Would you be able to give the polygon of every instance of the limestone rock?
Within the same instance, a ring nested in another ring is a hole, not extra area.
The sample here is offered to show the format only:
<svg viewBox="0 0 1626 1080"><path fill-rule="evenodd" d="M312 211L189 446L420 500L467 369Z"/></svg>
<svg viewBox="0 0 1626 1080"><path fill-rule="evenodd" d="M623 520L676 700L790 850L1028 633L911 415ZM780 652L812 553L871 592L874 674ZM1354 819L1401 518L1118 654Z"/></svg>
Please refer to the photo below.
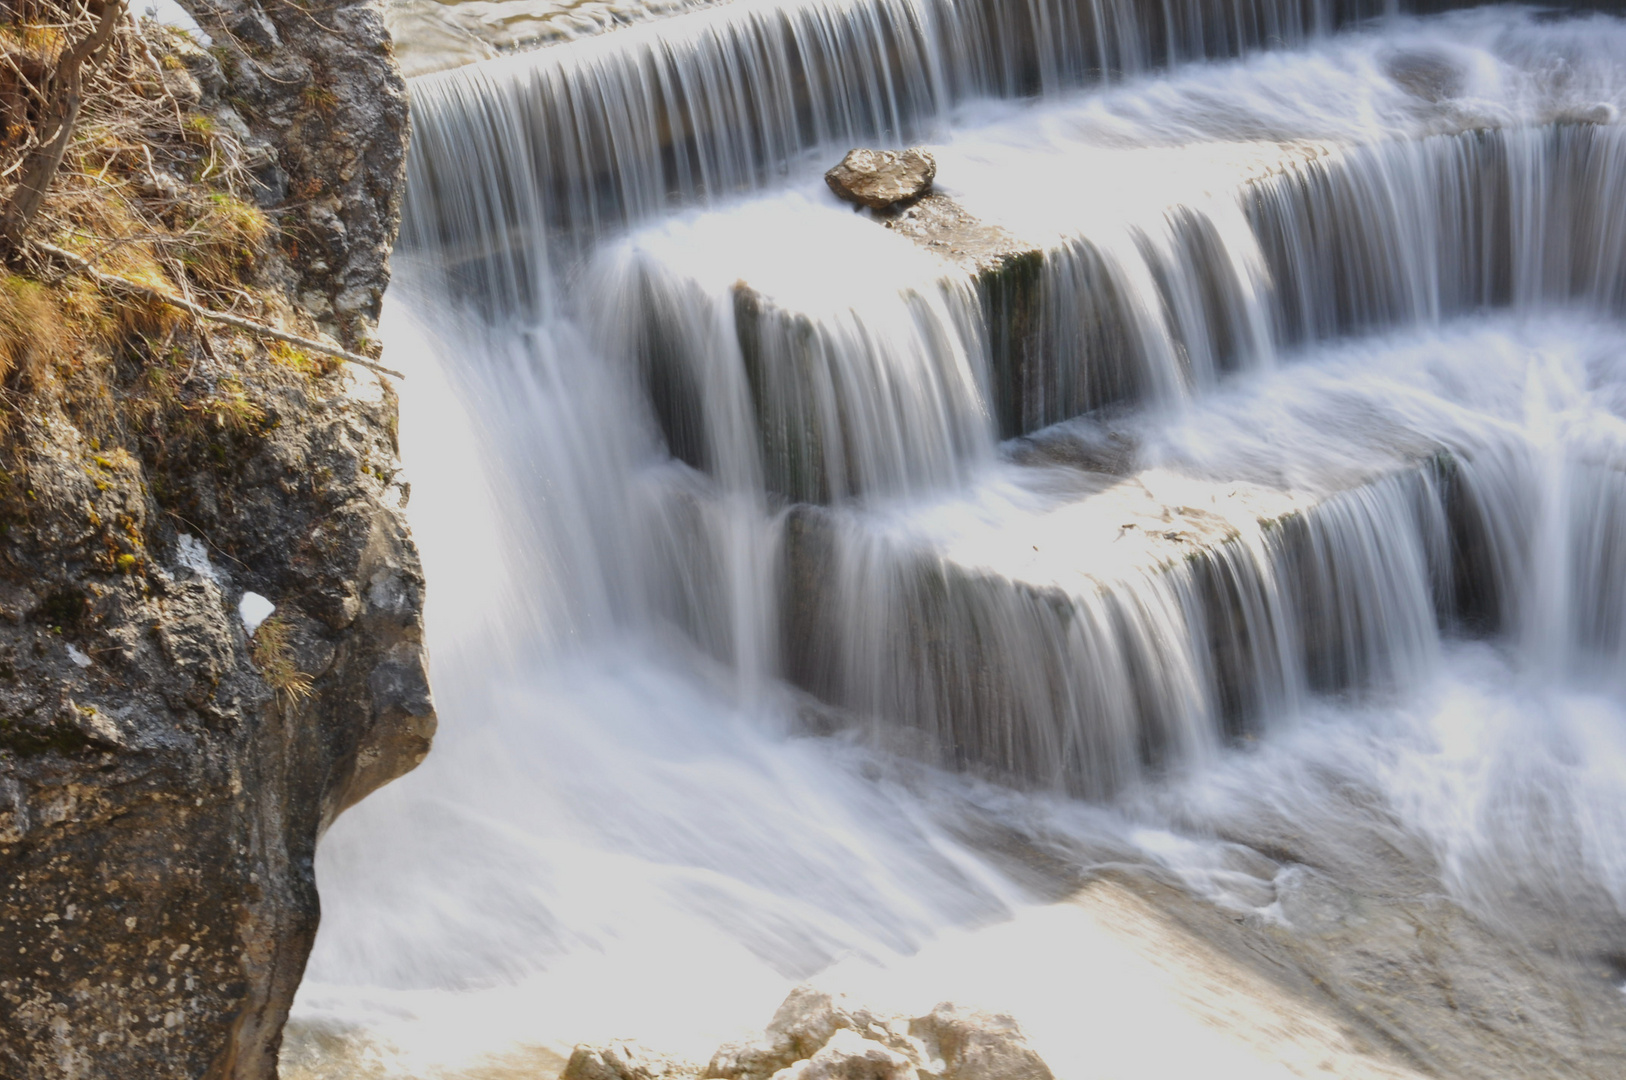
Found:
<svg viewBox="0 0 1626 1080"><path fill-rule="evenodd" d="M692 1075L692 1069L676 1059L652 1051L633 1041L618 1041L603 1046L581 1045L575 1047L567 1064L559 1080L665 1080Z"/></svg>
<svg viewBox="0 0 1626 1080"><path fill-rule="evenodd" d="M260 415L233 426L114 415L94 426L61 402L43 398L26 434L8 446L0 497L0 1076L48 1080L113 1077L273 1080L282 1029L317 927L314 845L339 811L424 759L435 727L422 632L423 576L402 509L394 391L360 368L299 376L253 350L231 358L231 376ZM252 0L185 1L218 44L207 51L147 22L165 59L166 83L232 133L271 204L284 196L334 210L325 236L282 207L271 215L282 231L252 285L262 291L360 298L331 329L359 342L375 317L397 223L406 139L404 90L375 3L259 4ZM108 409L116 411L147 364L134 345L108 375ZM276 604L276 635L247 635L237 605L251 591ZM181 334L174 343L202 386L225 374ZM158 194L186 181L166 174L152 179Z"/></svg>
<svg viewBox="0 0 1626 1080"><path fill-rule="evenodd" d="M804 985L794 989L777 1011L760 1042L723 1046L713 1058L704 1076L728 1080L1054 1080L1048 1066L1029 1045L1015 1020L1006 1015L972 1011L944 1002L926 1016L910 1018L883 1015L848 998ZM640 1078L582 1075L564 1080L645 1080Z"/></svg>
<svg viewBox="0 0 1626 1080"><path fill-rule="evenodd" d="M837 196L847 201L882 211L909 204L930 193L936 172L936 163L927 151L913 148L900 151L883 151L856 149L849 152L840 163L825 174L826 183Z"/></svg>
<svg viewBox="0 0 1626 1080"><path fill-rule="evenodd" d="M1016 1021L1008 1015L963 1010L951 1003L941 1003L929 1015L910 1021L909 1032L923 1042L929 1055L943 1061L942 1080L1053 1080L1052 1072L1043 1060L1030 1046Z"/></svg>
<svg viewBox="0 0 1626 1080"><path fill-rule="evenodd" d="M253 171L263 191L262 204L291 218L297 209L305 221L289 221L292 243L287 248L296 293L311 298L306 308L351 347L369 348L389 274L389 254L399 225L408 135L406 85L394 58L380 0L317 0L299 5L256 0L182 0L217 46L197 58L193 76L225 82L229 99L255 136L248 148L258 164Z"/></svg>
<svg viewBox="0 0 1626 1080"><path fill-rule="evenodd" d="M834 1032L826 1044L810 1058L801 1060L775 1074L774 1080L914 1080L918 1059L899 1052L875 1040L866 1038L851 1029L844 1028Z"/></svg>
<svg viewBox="0 0 1626 1080"><path fill-rule="evenodd" d="M797 1058L811 1058L841 1030L853 1031L892 1049L906 1049L909 1037L890 1030L885 1019L848 999L845 995L835 995L804 985L794 989L777 1011L766 1032L770 1045L792 1048Z"/></svg>
<svg viewBox="0 0 1626 1080"><path fill-rule="evenodd" d="M338 372L323 383L277 391L249 379L280 422L272 431L229 440L226 467L208 468L178 444L135 446L127 462L90 448L72 424L56 422L19 468L34 496L0 548L0 867L0 1075L55 1080L92 1076L273 1078L280 1030L316 930L318 908L311 863L318 835L344 807L424 758L435 727L422 636L423 577L394 493L393 398L357 399ZM288 662L311 680L308 695L286 695L270 685L236 607L246 591L274 599ZM135 548L139 562L127 572L104 565L110 540ZM358 597L348 620L324 618L347 592ZM366 587L383 576L395 587L384 604Z"/></svg>
<svg viewBox="0 0 1626 1080"><path fill-rule="evenodd" d="M1012 260L1030 260L1042 258L1044 249L1039 245L1013 236L1002 228L984 223L946 196L939 193L931 193L886 219L884 227L909 237L925 248L959 265L974 276L1001 272Z"/></svg>
<svg viewBox="0 0 1626 1080"><path fill-rule="evenodd" d="M702 1075L709 1080L766 1080L796 1060L794 1050L759 1041L730 1043L718 1048Z"/></svg>
<svg viewBox="0 0 1626 1080"><path fill-rule="evenodd" d="M840 1033L846 1031L916 1064L925 1062L923 1046L907 1032L907 1021L885 1018L848 999L803 984L790 993L771 1019L762 1042L727 1044L715 1054L704 1076L729 1080L765 1080L799 1062L814 1058Z"/></svg>

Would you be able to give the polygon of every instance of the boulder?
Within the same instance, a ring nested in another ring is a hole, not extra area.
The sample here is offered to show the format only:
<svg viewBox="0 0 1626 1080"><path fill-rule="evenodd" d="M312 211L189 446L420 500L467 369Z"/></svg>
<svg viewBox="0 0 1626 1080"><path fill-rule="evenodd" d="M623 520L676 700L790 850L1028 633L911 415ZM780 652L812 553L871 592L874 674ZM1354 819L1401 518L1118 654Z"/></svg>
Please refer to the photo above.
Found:
<svg viewBox="0 0 1626 1080"><path fill-rule="evenodd" d="M883 151L856 149L849 152L840 163L825 174L826 183L838 197L874 210L884 211L910 204L930 193L936 170L935 161L929 153L916 147L900 151Z"/></svg>
<svg viewBox="0 0 1626 1080"><path fill-rule="evenodd" d="M794 989L777 1011L761 1041L722 1046L703 1075L726 1080L1054 1080L1050 1069L1028 1043L1016 1021L1008 1015L967 1010L950 1003L939 1004L929 1015L912 1018L883 1016L842 996L803 986ZM562 1080L655 1080L655 1076L576 1072L576 1057Z"/></svg>
<svg viewBox="0 0 1626 1080"><path fill-rule="evenodd" d="M50 354L72 392L29 393L26 427L12 427L0 460L0 950L0 1076L46 1080L136 1076L149 1080L275 1080L283 1029L320 917L313 866L317 838L343 809L424 759L435 728L422 626L423 575L403 510L409 492L398 463L395 391L372 375L175 323L160 347L134 306L119 305L118 364L89 341ZM273 212L271 236L251 247L241 223L217 238L234 246L215 283L281 321L303 294L360 297L352 315L324 326L359 348L380 308L405 178L407 100L377 0L260 5L259 0L183 0L215 41L209 49L151 21L121 33L119 71L144 84L149 65L187 128L203 134L222 168L199 172L160 153L136 185L151 197L219 207L238 224L247 199L270 207L292 182L298 201ZM317 204L334 207L335 234L325 239L292 218ZM273 618L251 626L239 614L249 593L275 608ZM160 369L186 371L187 390L154 394ZM145 122L104 94L98 109L145 132Z"/></svg>
<svg viewBox="0 0 1626 1080"><path fill-rule="evenodd" d="M575 1047L559 1080L675 1080L679 1077L694 1075L692 1068L678 1060L652 1051L633 1041L618 1041L603 1046L579 1045Z"/></svg>
<svg viewBox="0 0 1626 1080"><path fill-rule="evenodd" d="M824 1046L810 1058L797 1061L774 1075L774 1080L916 1080L916 1068L921 1063L919 1057L899 1052L873 1039L866 1038L851 1029L844 1028L834 1032Z"/></svg>
<svg viewBox="0 0 1626 1080"><path fill-rule="evenodd" d="M942 1061L942 1080L1053 1080L1053 1074L1041 1057L1031 1048L1017 1022L1008 1015L964 1010L951 1003L941 1003L929 1015L910 1021L909 1032L923 1043L927 1054Z"/></svg>
<svg viewBox="0 0 1626 1080"><path fill-rule="evenodd" d="M845 995L833 995L805 985L795 988L777 1010L760 1041L725 1045L718 1050L705 1072L705 1077L726 1080L766 1080L795 1064L813 1059L841 1032L847 1032L896 1054L911 1063L921 1063L925 1060L924 1047L907 1032L907 1021L891 1020L849 1000Z"/></svg>

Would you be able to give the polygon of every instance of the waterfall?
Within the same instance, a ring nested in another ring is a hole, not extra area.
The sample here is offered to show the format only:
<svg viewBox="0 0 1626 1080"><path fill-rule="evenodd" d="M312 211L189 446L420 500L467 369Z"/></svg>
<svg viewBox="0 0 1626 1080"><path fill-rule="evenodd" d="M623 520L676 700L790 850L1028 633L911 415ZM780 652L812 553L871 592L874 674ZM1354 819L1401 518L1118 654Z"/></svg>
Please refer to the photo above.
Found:
<svg viewBox="0 0 1626 1080"><path fill-rule="evenodd" d="M1406 323L1429 322L1496 305L1532 309L1547 304L1581 300L1604 311L1618 311L1626 294L1626 234L1622 232L1623 190L1619 182L1626 152L1620 128L1587 123L1550 125L1511 131L1483 131L1362 147L1313 161L1254 187L1245 198L1274 280L1292 285L1278 290L1275 317L1280 339L1294 343Z"/></svg>
<svg viewBox="0 0 1626 1080"><path fill-rule="evenodd" d="M824 502L878 492L898 493L963 481L977 460L993 456L987 415L981 313L970 283L942 280L942 265L906 240L857 219L836 217L798 197L769 200L748 210L686 218L609 247L593 268L589 291L622 299L597 317L603 352L642 377L673 455L737 488L766 489L790 500ZM805 264L756 253L764 234L774 234L810 256Z"/></svg>
<svg viewBox="0 0 1626 1080"><path fill-rule="evenodd" d="M403 446L427 571L442 741L421 769L345 814L318 853L325 920L298 1015L410 1051L429 1032L509 1046L615 1037L646 1024L696 1055L768 1013L787 985L844 957L892 966L946 932L1003 920L1099 864L1157 864L1255 920L1278 917L1204 877L1217 843L1281 816L1323 821L1339 784L1363 792L1377 826L1413 836L1451 896L1489 912L1514 892L1588 898L1626 915L1626 784L1586 760L1612 761L1626 693L1626 337L1626 22L1493 9L1414 19L1359 0L774 0L717 5L412 81L416 140L385 336L403 370ZM997 265L957 261L829 195L818 174L852 145L920 142L937 155L939 191L1017 252ZM445 1063L433 1054L397 1071L426 1076Z"/></svg>
<svg viewBox="0 0 1626 1080"><path fill-rule="evenodd" d="M1384 6L1365 0L1184 0L1159 6L1124 0L1044 0L1030 5L984 0L778 0L709 8L594 39L422 78L414 82L415 141L402 245L447 248L469 262L468 294L512 301L533 299L533 240L545 236L567 253L617 226L650 219L671 206L755 189L816 158L863 142L915 142L939 127L957 103L974 98L1049 93L1184 60L1233 54L1262 45L1295 45L1342 22L1378 14Z"/></svg>

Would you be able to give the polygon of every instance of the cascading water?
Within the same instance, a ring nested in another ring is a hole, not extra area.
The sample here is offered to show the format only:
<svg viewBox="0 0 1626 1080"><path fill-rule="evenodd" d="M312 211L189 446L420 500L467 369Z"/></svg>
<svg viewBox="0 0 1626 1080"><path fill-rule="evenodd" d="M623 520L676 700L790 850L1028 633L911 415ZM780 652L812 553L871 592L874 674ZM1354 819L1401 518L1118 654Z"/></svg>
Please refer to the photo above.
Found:
<svg viewBox="0 0 1626 1080"><path fill-rule="evenodd" d="M1186 0L1160 6L1121 0L1057 0L1017 5L975 0L851 0L817 4L777 0L771 4L725 5L561 49L532 53L416 81L415 138L403 247L432 246L467 275L468 292L510 310L516 287L527 300L541 262L558 264L614 226L651 219L669 206L758 188L822 152L868 140L909 141L940 127L957 105L986 96L1050 92L1178 61L1296 42L1344 21L1378 13L1362 0Z"/></svg>
<svg viewBox="0 0 1626 1080"><path fill-rule="evenodd" d="M325 917L284 1060L292 1076L427 1076L462 1067L549 1073L572 1042L632 1034L695 1057L760 1025L789 985L842 959L903 971L935 939L980 956L968 929L1016 920L1103 865L1152 867L1255 922L1308 926L1295 899L1318 873L1392 892L1402 864L1512 935L1527 915L1579 956L1626 921L1626 339L1625 22L1490 10L1337 29L1378 11L1360 3L777 2L721 6L417 81L408 216L385 328L392 361L408 371L401 429L431 593L429 618L443 735L425 765L344 815L318 853ZM852 142L934 139L939 191L1028 252L1001 278L967 271L827 195L817 172ZM1088 1075L1055 1004L1023 1018L1061 1077Z"/></svg>

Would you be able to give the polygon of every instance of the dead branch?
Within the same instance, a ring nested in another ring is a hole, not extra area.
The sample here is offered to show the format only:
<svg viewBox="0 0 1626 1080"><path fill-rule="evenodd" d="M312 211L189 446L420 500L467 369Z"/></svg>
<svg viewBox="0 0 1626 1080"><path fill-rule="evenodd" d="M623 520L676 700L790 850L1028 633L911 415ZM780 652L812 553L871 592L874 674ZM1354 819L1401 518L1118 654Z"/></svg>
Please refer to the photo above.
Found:
<svg viewBox="0 0 1626 1080"><path fill-rule="evenodd" d="M406 378L402 373L383 366L365 357L316 340L288 333L259 322L238 316L212 310L159 289L99 270L87 260L71 252L47 243L35 241L31 247L67 264L105 288L152 302L158 302L186 312L198 318L216 322L348 362L399 379Z"/></svg>
<svg viewBox="0 0 1626 1080"><path fill-rule="evenodd" d="M86 0L86 11L95 17L95 27L62 53L38 94L44 100L44 113L38 126L36 144L26 157L22 175L0 215L0 236L13 251L21 250L24 235L35 218L66 153L84 101L83 86L86 65L94 68L104 60L125 14L125 0Z"/></svg>

